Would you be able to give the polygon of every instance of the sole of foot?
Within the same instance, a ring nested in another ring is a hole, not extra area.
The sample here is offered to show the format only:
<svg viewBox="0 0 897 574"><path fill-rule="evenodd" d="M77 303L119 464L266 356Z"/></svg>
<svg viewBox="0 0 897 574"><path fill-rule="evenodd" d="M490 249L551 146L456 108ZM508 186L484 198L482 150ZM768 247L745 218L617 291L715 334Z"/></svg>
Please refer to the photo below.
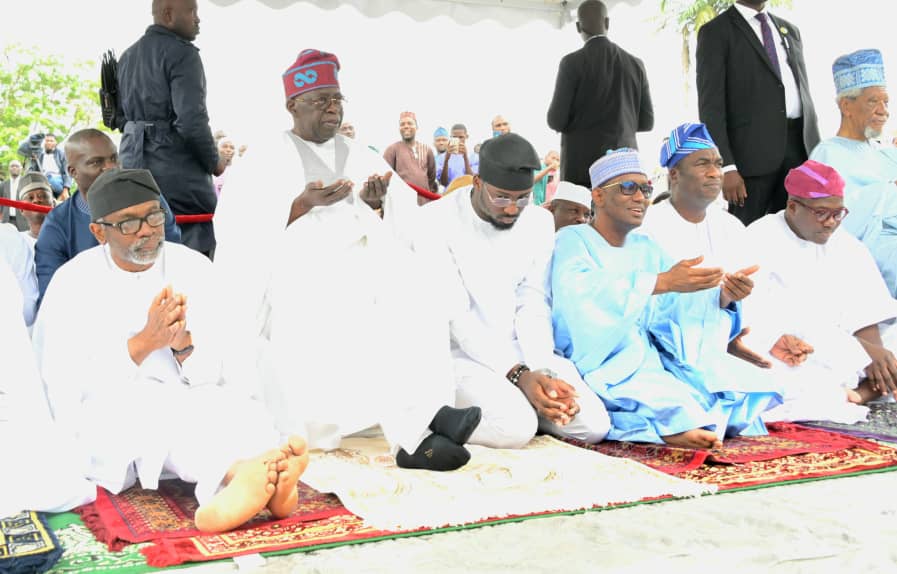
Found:
<svg viewBox="0 0 897 574"><path fill-rule="evenodd" d="M305 440L297 436L291 436L281 450L285 457L277 462L277 469L278 473L275 492L269 501L267 507L274 517L279 519L285 518L294 512L298 506L298 494L297 485L300 477L308 465L309 457Z"/></svg>
<svg viewBox="0 0 897 574"><path fill-rule="evenodd" d="M721 448L723 445L714 432L703 429L693 429L685 432L661 437L665 443L671 446L684 448L703 449L708 449Z"/></svg>
<svg viewBox="0 0 897 574"><path fill-rule="evenodd" d="M276 491L277 474L277 463L268 460L271 456L267 453L259 457L237 463L233 467L230 481L210 501L197 509L194 520L197 528L203 532L212 533L229 531L242 525L264 509Z"/></svg>

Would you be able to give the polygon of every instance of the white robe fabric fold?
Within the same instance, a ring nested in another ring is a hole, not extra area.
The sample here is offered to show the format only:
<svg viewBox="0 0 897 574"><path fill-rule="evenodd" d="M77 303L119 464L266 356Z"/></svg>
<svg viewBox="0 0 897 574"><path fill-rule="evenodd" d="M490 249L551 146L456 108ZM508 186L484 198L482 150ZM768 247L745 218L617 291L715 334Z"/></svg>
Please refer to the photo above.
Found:
<svg viewBox="0 0 897 574"><path fill-rule="evenodd" d="M391 445L413 452L427 434L429 421L441 406L453 404L451 368L448 346L448 324L438 300L429 296L431 276L427 263L412 250L419 215L416 194L394 174L388 187L382 220L359 196L367 177L392 171L379 154L338 134L336 143L349 149L343 176L355 183L351 196L331 206L316 207L286 228L292 201L306 188L306 171L296 145L308 145L333 172L337 171L331 148L300 141L289 131L252 149L229 178L227 194L223 194L216 215L217 248L215 265L222 284L240 284L240 338L232 339L232 347L253 349L254 361L228 361L225 371L255 371L259 389L281 432L305 434L311 448L335 448L342 437L379 423ZM247 231L246 212L260 200L271 219ZM295 166L288 171L272 171L270 166Z"/></svg>
<svg viewBox="0 0 897 574"><path fill-rule="evenodd" d="M783 211L765 216L748 227L748 237L760 264L753 294L745 300L745 313L751 321L752 331L745 339L745 343L767 357L774 365L772 375L782 382L785 392L785 404L765 415L765 420L831 420L836 422L851 423L865 418L866 409L846 402L846 389L855 388L870 358L853 334L863 327L891 321L897 316L897 302L891 296L867 248L844 229L837 229L824 245L801 239L789 228ZM813 346L815 350L804 364L789 368L767 352L783 333L795 335Z"/></svg>
<svg viewBox="0 0 897 574"><path fill-rule="evenodd" d="M458 407L481 406L484 418L470 439L470 443L499 448L519 448L532 439L538 429L560 436L570 436L591 442L601 441L611 424L602 403L588 388L570 362L555 354L551 322L549 278L555 228L550 213L539 206L526 207L512 228L500 230L478 217L471 204L472 187L464 187L424 208L427 235L418 248L439 266L438 285L450 314L452 347L457 387L456 394ZM526 396L507 381L506 374L518 363L525 363L532 369L550 369L578 390L581 412L567 425L560 427L545 419L538 419Z"/></svg>
<svg viewBox="0 0 897 574"><path fill-rule="evenodd" d="M892 296L897 296L897 149L880 145L872 141L859 141L837 136L819 143L810 154L810 158L835 168L845 181L844 204L851 212L841 225L844 229L868 247Z"/></svg>
<svg viewBox="0 0 897 574"><path fill-rule="evenodd" d="M3 346L3 374L0 378L0 441L3 445L3 460L0 475L0 517L10 516L21 510L60 512L92 501L96 494L96 487L85 478L87 469L75 443L70 436L62 432L52 420L28 335L21 313L22 295L13 272L5 261L0 258L0 340Z"/></svg>
<svg viewBox="0 0 897 574"><path fill-rule="evenodd" d="M231 464L277 447L280 439L263 408L243 393L238 385L228 386L221 377L222 352L221 336L229 327L212 286L211 264L205 257L179 244L166 243L157 261L146 271L134 273L124 271L114 263L105 244L85 251L60 268L48 288L34 332L33 342L53 415L64 431L74 437L88 458L89 478L112 492L121 492L139 479L144 488L155 488L164 470L197 484L197 497L201 504L213 495ZM144 328L152 299L167 285L187 296L187 324L196 348L180 367L169 348L157 349L137 367L129 356L127 341Z"/></svg>

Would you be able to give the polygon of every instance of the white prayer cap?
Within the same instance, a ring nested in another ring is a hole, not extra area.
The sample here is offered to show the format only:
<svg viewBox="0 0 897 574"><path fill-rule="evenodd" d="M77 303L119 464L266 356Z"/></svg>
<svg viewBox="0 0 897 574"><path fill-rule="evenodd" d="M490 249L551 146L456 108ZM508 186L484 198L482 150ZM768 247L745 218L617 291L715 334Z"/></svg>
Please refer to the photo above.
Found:
<svg viewBox="0 0 897 574"><path fill-rule="evenodd" d="M567 181L561 181L558 184L552 200L564 200L577 203L591 209L592 202L591 191L587 188L583 186L577 185Z"/></svg>

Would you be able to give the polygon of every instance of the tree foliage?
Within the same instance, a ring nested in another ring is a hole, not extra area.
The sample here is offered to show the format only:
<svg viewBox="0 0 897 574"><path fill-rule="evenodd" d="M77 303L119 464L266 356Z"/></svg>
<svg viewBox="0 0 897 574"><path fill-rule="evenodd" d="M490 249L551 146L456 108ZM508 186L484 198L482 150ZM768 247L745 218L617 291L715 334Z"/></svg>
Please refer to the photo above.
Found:
<svg viewBox="0 0 897 574"><path fill-rule="evenodd" d="M686 79L691 69L691 41L702 26L735 3L735 0L660 0L660 15L658 20L662 29L674 27L682 34L682 66ZM793 0L769 0L769 6L790 6Z"/></svg>
<svg viewBox="0 0 897 574"><path fill-rule="evenodd" d="M97 93L99 88L98 80L88 79L98 77L98 64L86 61L70 63L60 56L44 54L33 48L13 44L4 46L0 63L0 168L2 177L6 177L8 163L14 159L23 159L16 153L20 142L36 130L55 133L60 141L76 127L102 127Z"/></svg>

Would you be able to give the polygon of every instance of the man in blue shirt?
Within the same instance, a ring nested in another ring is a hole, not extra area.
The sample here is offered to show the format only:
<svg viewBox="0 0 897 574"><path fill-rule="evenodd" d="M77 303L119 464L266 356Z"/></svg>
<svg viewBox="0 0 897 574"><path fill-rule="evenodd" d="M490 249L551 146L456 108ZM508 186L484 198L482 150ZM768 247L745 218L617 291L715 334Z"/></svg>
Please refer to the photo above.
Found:
<svg viewBox="0 0 897 574"><path fill-rule="evenodd" d="M479 155L472 151L468 154L466 145L468 137L467 127L462 124L456 124L452 127L449 145L446 151L439 154L436 158L437 180L442 186L447 187L452 180L464 175L474 175L478 173L479 163Z"/></svg>
<svg viewBox="0 0 897 574"><path fill-rule="evenodd" d="M68 160L67 173L77 184L77 190L69 201L65 201L48 213L35 246L35 263L39 290L38 307L53 275L59 267L81 252L99 244L88 227L91 222L87 202L87 195L90 187L99 175L110 168L119 167L118 153L115 145L105 133L95 129L84 129L67 138L65 150ZM170 209L164 198L160 197L161 206L166 212L165 232L166 240L180 243L181 235Z"/></svg>

